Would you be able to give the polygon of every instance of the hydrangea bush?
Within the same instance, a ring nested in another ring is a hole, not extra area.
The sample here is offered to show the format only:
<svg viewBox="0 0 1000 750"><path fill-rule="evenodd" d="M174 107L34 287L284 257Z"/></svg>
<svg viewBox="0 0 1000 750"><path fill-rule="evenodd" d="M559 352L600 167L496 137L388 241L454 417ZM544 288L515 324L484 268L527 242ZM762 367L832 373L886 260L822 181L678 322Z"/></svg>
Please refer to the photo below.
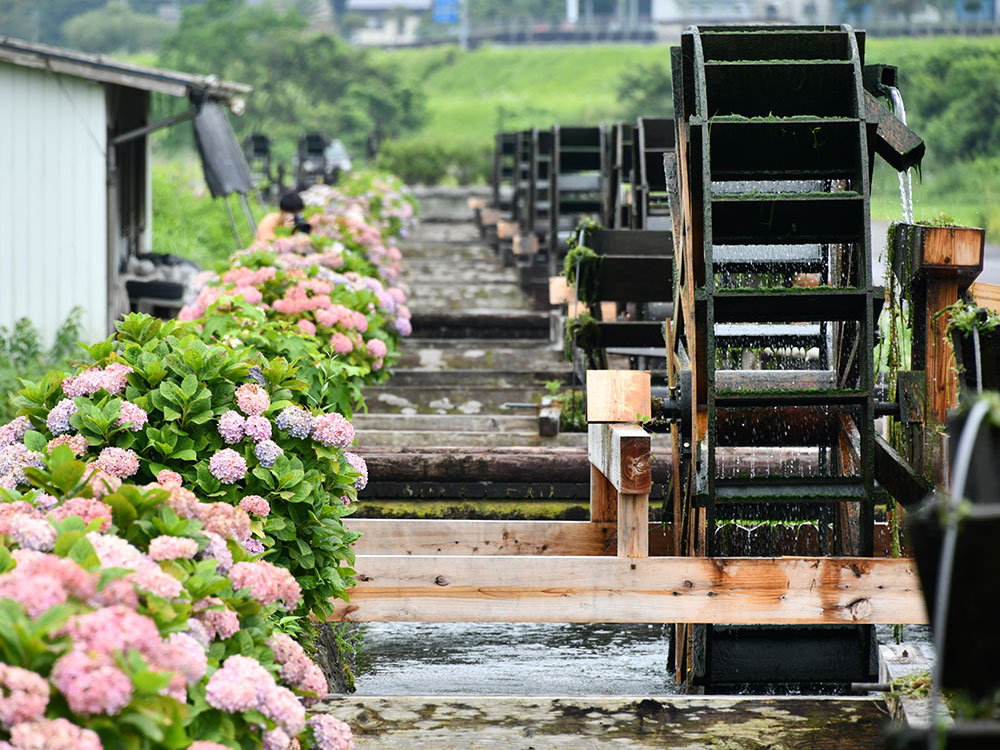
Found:
<svg viewBox="0 0 1000 750"><path fill-rule="evenodd" d="M39 451L42 460L22 470L33 487L0 492L0 692L0 747L21 750L99 750L116 747L213 750L239 748L344 750L354 747L349 726L327 715L306 717L306 708L328 692L324 675L292 638L274 629L276 614L296 608L302 592L291 574L247 551L241 541L254 516L268 515L264 499L250 496L239 506L201 500L173 471L163 470L155 481L140 486L109 481L103 468L76 458L72 445L62 443ZM42 435L29 429L21 437L37 445Z"/></svg>
<svg viewBox="0 0 1000 750"><path fill-rule="evenodd" d="M359 385L382 380L397 353L400 338L412 332L406 289L396 283L402 258L396 242L416 225L415 201L392 176L364 173L345 179L345 187L313 186L302 195L315 228L311 235L287 235L257 242L233 255L225 271L201 275L196 297L180 311L181 320L200 321L206 342L239 346L249 343L270 358L283 356L297 363L319 406L345 409L348 401L353 408L361 404ZM335 385L322 389L333 375Z"/></svg>
<svg viewBox="0 0 1000 750"><path fill-rule="evenodd" d="M297 613L324 619L332 613L331 597L342 597L353 582L351 542L356 538L341 522L366 479L365 467L345 451L355 438L347 417L335 411L318 412L307 402L307 384L296 378L297 368L281 358L268 361L253 349L206 345L191 324L164 322L142 315L131 315L119 323L117 336L87 349L92 361L70 376L54 372L22 390L16 399L23 415L0 430L0 487L19 490L28 484L27 469L40 467L45 453L62 444L97 468L90 482L97 497L125 481L149 483L166 470L212 506L214 515L204 521L209 531L233 538L250 553L266 553L267 560L289 571L303 589ZM248 496L261 498L269 513L248 515L239 508Z"/></svg>

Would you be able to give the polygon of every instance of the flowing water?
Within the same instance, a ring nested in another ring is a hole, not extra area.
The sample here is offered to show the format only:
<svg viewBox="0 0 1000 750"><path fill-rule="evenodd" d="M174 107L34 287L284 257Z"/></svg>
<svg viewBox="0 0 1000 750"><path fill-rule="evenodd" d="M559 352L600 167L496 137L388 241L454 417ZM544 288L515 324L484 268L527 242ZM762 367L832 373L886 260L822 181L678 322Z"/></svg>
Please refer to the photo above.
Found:
<svg viewBox="0 0 1000 750"><path fill-rule="evenodd" d="M682 692L668 672L667 646L670 626L659 624L619 625L612 624L468 623L366 623L356 682L358 695L611 695L667 695ZM903 641L917 644L929 659L933 654L928 627L905 626ZM877 626L879 643L894 643L892 626Z"/></svg>
<svg viewBox="0 0 1000 750"><path fill-rule="evenodd" d="M898 174L902 212L903 222L912 224L914 220L913 214L912 181L911 170L908 169ZM901 122L906 125L906 115L902 95L896 87L888 87L894 110Z"/></svg>
<svg viewBox="0 0 1000 750"><path fill-rule="evenodd" d="M617 625L613 624L471 623L372 623L365 625L356 683L359 695L483 694L492 695L660 695L680 692L666 671L669 626L660 624Z"/></svg>

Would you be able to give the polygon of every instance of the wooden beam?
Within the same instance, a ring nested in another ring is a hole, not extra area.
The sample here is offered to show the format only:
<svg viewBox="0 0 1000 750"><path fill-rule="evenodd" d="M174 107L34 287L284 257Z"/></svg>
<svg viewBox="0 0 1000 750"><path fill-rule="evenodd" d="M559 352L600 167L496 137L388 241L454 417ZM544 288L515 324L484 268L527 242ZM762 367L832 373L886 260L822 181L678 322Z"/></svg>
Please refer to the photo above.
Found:
<svg viewBox="0 0 1000 750"><path fill-rule="evenodd" d="M590 424L588 439L589 460L592 465L598 468L618 493L633 494L649 494L651 487L650 435L635 425L622 425Z"/></svg>
<svg viewBox="0 0 1000 750"><path fill-rule="evenodd" d="M587 422L623 423L634 422L641 416L651 417L651 406L650 373L643 371L621 370L588 370L586 376L587 406Z"/></svg>
<svg viewBox="0 0 1000 750"><path fill-rule="evenodd" d="M563 557L359 556L355 564L360 584L349 591L350 602L335 601L333 619L345 621L538 622L634 622L766 624L926 624L927 616L914 560L907 558L734 558L656 557L645 558Z"/></svg>
<svg viewBox="0 0 1000 750"><path fill-rule="evenodd" d="M484 209L486 206L486 202L485 198L479 197L471 196L467 198L467 205L469 209L473 211L480 210Z"/></svg>
<svg viewBox="0 0 1000 750"><path fill-rule="evenodd" d="M499 555L531 555L540 556L567 555L588 556L616 554L616 522L560 521L493 521L418 519L364 519L348 518L344 520L350 532L361 532L363 537L353 544L356 554L427 555L431 554L492 556Z"/></svg>
<svg viewBox="0 0 1000 750"><path fill-rule="evenodd" d="M492 521L437 519L376 519L348 517L345 522L350 531L363 534L352 546L358 555L474 555L478 556L519 555L551 556L564 555L589 556L614 556L617 552L616 505L611 504L611 519L586 521ZM648 526L649 556L671 556L675 547L674 523L650 522ZM892 552L891 530L886 522L875 523L875 557L890 557ZM809 544L799 546L799 554L808 554Z"/></svg>

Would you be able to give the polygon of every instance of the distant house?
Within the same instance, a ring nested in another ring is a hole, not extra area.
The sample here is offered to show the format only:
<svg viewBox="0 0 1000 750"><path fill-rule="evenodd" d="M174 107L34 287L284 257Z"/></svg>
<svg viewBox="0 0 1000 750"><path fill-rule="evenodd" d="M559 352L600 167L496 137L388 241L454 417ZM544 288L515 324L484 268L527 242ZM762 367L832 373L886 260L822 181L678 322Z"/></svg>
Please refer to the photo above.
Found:
<svg viewBox="0 0 1000 750"><path fill-rule="evenodd" d="M31 319L48 341L75 306L84 308L82 336L91 341L108 336L116 319L129 308L120 274L129 256L151 250L152 210L149 132L192 116L203 102L229 102L251 91L250 87L202 76L127 64L103 57L0 36L0 222L0 326L9 327L23 316ZM150 123L150 97L153 92L192 99L191 112L160 123Z"/></svg>
<svg viewBox="0 0 1000 750"><path fill-rule="evenodd" d="M417 30L424 19L428 17L432 6L432 0L347 0L346 13L359 15L365 17L365 25L353 30L352 39L357 44L373 46L393 46L412 43L417 40Z"/></svg>

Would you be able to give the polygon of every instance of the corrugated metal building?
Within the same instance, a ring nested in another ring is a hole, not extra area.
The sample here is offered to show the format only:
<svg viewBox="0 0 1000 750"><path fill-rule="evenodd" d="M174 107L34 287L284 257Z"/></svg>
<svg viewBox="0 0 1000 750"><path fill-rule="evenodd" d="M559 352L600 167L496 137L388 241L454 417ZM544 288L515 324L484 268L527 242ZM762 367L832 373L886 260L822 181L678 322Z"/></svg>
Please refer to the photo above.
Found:
<svg viewBox="0 0 1000 750"><path fill-rule="evenodd" d="M10 327L20 318L29 317L48 342L74 307L84 308L82 336L91 341L106 337L128 302L117 274L128 254L151 250L152 209L149 132L159 127L193 117L198 102L209 100L234 101L251 87L206 77L121 63L112 59L0 37L0 326ZM153 91L192 99L191 112L161 123L150 123L150 96Z"/></svg>

